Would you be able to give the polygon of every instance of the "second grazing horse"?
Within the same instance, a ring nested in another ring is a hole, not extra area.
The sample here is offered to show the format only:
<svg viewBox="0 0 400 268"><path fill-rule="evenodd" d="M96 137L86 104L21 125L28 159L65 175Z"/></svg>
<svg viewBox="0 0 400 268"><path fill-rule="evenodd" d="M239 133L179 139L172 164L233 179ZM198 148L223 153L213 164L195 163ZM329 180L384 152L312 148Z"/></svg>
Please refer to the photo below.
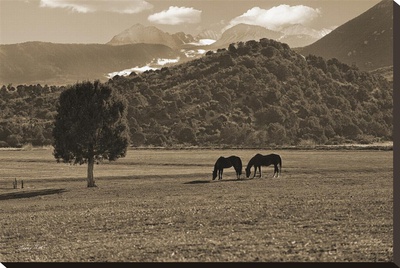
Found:
<svg viewBox="0 0 400 268"><path fill-rule="evenodd" d="M263 155L261 154L257 154L251 158L247 165L246 169L246 175L247 179L250 176L251 172L251 167L254 166L254 174L253 179L256 175L257 171L258 168L259 172L259 177L262 177L261 172L261 166L265 166L274 165L274 173L273 177L279 177L280 173L281 173L282 161L280 155L276 154Z"/></svg>

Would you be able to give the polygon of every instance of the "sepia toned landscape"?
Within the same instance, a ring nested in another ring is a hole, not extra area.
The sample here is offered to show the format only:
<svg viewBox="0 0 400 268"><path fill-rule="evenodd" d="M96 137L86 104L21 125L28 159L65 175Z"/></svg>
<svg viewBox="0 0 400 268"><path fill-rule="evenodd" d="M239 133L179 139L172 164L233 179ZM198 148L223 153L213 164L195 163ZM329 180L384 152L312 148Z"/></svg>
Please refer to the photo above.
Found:
<svg viewBox="0 0 400 268"><path fill-rule="evenodd" d="M0 264L38 262L297 262L370 262L385 264L394 262L394 186L393 161L394 87L393 22L398 6L390 0L336 1L212 1L117 0L99 1L64 0L40 0L16 1L0 0ZM262 170L261 177L255 176L256 167Z"/></svg>

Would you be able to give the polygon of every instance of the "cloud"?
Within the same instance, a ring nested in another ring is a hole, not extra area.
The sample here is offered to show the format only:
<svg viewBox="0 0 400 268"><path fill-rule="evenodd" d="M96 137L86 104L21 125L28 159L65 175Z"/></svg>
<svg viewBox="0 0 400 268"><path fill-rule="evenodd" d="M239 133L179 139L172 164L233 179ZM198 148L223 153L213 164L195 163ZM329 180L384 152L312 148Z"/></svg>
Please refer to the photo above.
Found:
<svg viewBox="0 0 400 268"><path fill-rule="evenodd" d="M170 6L168 10L165 10L158 13L153 14L148 17L148 21L160 24L176 25L186 23L199 23L201 20L201 13L202 11L192 8L182 7Z"/></svg>
<svg viewBox="0 0 400 268"><path fill-rule="evenodd" d="M101 11L121 13L127 14L131 14L138 13L145 10L153 8L153 5L143 0L110 0L106 1L102 0L40 0L40 7L53 8L65 8L75 12L83 13L87 13Z"/></svg>
<svg viewBox="0 0 400 268"><path fill-rule="evenodd" d="M316 9L302 5L291 6L287 5L281 5L266 9L262 9L258 7L254 7L243 14L231 20L225 28L225 30L234 26L241 23L256 25L262 26L268 29L278 31L284 27L290 25L296 24L300 24L304 25L310 22L315 18L319 16L321 12L318 8Z"/></svg>

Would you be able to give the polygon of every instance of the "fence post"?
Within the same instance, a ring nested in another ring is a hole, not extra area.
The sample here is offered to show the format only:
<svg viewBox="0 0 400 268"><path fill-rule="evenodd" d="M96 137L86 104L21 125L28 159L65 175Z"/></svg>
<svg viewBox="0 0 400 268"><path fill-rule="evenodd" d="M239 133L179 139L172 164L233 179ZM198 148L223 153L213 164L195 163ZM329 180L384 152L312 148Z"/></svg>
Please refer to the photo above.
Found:
<svg viewBox="0 0 400 268"><path fill-rule="evenodd" d="M24 187L24 183L22 179L21 181L21 189L25 188Z"/></svg>
<svg viewBox="0 0 400 268"><path fill-rule="evenodd" d="M17 180L16 177L13 183L13 188L16 189L17 187Z"/></svg>

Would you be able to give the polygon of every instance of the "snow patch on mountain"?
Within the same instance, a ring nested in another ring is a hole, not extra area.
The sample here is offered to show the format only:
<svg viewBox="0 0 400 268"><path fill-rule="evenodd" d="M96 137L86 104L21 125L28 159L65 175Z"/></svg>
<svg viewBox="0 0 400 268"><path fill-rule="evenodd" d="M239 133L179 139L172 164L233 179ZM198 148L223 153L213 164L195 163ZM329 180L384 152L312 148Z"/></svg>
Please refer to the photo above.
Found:
<svg viewBox="0 0 400 268"><path fill-rule="evenodd" d="M138 66L120 71L112 72L107 74L106 77L110 79L117 75L122 76L128 76L131 72L135 72L142 73L146 71L159 69L165 66L165 65L172 64L179 62L180 58L181 57L178 57L174 59L168 59L162 58L154 59L149 63L144 66L138 67L140 66Z"/></svg>
<svg viewBox="0 0 400 268"><path fill-rule="evenodd" d="M202 46L206 45L210 45L216 42L216 40L212 39L201 39L196 42L192 42L188 43L189 45Z"/></svg>
<svg viewBox="0 0 400 268"><path fill-rule="evenodd" d="M202 49L182 49L181 52L185 54L185 56L189 58L193 58L201 56L206 53L206 50Z"/></svg>

